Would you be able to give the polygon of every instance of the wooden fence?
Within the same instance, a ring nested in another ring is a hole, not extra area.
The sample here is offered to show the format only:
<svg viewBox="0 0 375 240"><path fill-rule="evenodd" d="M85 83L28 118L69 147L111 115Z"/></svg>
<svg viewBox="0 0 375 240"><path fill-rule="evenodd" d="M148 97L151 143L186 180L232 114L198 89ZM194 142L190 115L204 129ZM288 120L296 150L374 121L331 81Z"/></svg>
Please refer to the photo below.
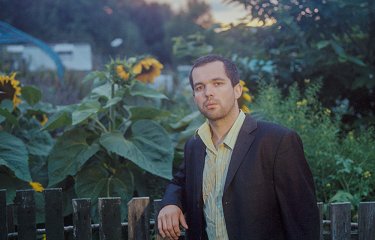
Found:
<svg viewBox="0 0 375 240"><path fill-rule="evenodd" d="M98 198L99 224L92 224L90 213L91 207L91 203L90 199L72 199L73 211L73 226L64 226L63 216L62 195L62 189L47 189L44 191L45 203L45 229L36 229L36 218L34 194L34 190L20 190L16 192L16 201L13 208L6 205L6 190L0 190L0 240L16 239L21 240L33 240L37 239L37 235L45 234L48 240L64 240L67 233L72 232L73 238L77 240L91 240L93 230L98 230L100 240L113 240L126 239L124 232L126 228L128 233L127 239L132 240L147 240L151 239L151 232L157 232L155 221L150 217L152 212L155 217L160 209L160 200L155 200L152 205L148 197L133 198L128 204L128 222L121 223L120 208L121 199L116 197L110 198ZM358 217L358 223L351 223L351 207L350 203L335 203L329 204L329 220L323 220L323 204L319 202L321 225L320 240L326 239L337 240L375 240L375 202L363 202L359 204ZM15 232L13 209L17 212L17 232ZM157 240L163 239L157 235L153 238Z"/></svg>

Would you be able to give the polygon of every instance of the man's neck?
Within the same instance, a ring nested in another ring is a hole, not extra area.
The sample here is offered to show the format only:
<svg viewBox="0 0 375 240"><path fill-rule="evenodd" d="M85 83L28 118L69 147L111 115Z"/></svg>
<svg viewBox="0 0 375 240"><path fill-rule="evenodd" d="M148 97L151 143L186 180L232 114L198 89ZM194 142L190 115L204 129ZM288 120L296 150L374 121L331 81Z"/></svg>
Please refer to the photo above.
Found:
<svg viewBox="0 0 375 240"><path fill-rule="evenodd" d="M211 128L212 141L215 146L215 147L222 143L225 137L233 125L237 118L239 114L239 110L235 110L234 112L225 118L214 121L209 120L210 130Z"/></svg>

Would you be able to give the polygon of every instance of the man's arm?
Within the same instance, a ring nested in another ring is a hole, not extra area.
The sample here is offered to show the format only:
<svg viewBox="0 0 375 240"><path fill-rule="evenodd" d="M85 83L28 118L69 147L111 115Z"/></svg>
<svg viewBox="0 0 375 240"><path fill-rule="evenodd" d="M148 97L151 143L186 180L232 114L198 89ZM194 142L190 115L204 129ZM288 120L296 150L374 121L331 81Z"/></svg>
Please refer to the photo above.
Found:
<svg viewBox="0 0 375 240"><path fill-rule="evenodd" d="M276 154L275 163L275 170L274 175L276 191L281 210L282 218L288 240L296 240L300 239L309 240L314 240L319 239L319 212L317 206L317 202L315 194L315 189L312 175L304 154L302 142L299 136L294 131L290 131L284 135L280 143Z"/></svg>
<svg viewBox="0 0 375 240"><path fill-rule="evenodd" d="M170 239L178 239L181 233L180 230L180 224L186 229L188 229L185 218L183 213L185 198L184 194L185 190L185 180L186 164L185 166L186 157L184 157L184 161L180 166L177 172L175 173L173 178L167 187L163 198L161 204L162 209L160 211L158 217L158 229L160 234L163 238L167 237ZM186 152L187 144L185 144L184 156L188 153Z"/></svg>

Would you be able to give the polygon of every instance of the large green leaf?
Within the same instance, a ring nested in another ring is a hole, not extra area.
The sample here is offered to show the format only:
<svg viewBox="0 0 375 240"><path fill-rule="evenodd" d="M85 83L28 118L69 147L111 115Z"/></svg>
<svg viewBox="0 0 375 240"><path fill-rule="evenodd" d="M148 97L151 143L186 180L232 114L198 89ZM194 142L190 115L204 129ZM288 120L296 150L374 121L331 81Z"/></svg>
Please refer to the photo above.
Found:
<svg viewBox="0 0 375 240"><path fill-rule="evenodd" d="M24 86L26 87L22 87L22 98L25 99L28 104L33 105L34 105L40 101L42 97L41 91L37 88L32 86Z"/></svg>
<svg viewBox="0 0 375 240"><path fill-rule="evenodd" d="M168 111L163 111L163 110L151 107L130 107L131 116L131 120L146 119L156 119L169 116L172 114Z"/></svg>
<svg viewBox="0 0 375 240"><path fill-rule="evenodd" d="M119 97L115 97L110 99L109 99L106 104L103 108L105 109L117 104L119 102L123 99Z"/></svg>
<svg viewBox="0 0 375 240"><path fill-rule="evenodd" d="M86 101L88 102L83 102L72 114L72 124L75 125L76 125L84 121L90 117L96 114L100 109L100 103L97 101Z"/></svg>
<svg viewBox="0 0 375 240"><path fill-rule="evenodd" d="M173 145L167 133L160 125L153 121L149 120L139 120L131 126L132 135L129 140L125 139L122 133L118 132L104 133L100 139L100 143L110 152L113 152L133 162L140 167L145 170L158 176L165 178L170 179L172 175Z"/></svg>
<svg viewBox="0 0 375 240"><path fill-rule="evenodd" d="M4 131L0 131L0 165L6 166L8 168L20 179L26 181L31 181L31 175L30 177L28 158L28 153L25 144L18 138Z"/></svg>
<svg viewBox="0 0 375 240"><path fill-rule="evenodd" d="M201 115L199 111L195 111L191 113L184 117L176 123L171 123L170 126L172 128L175 130L177 130L183 128L184 128L192 122L193 120L198 118L202 116Z"/></svg>
<svg viewBox="0 0 375 240"><path fill-rule="evenodd" d="M46 124L42 129L43 130L53 130L60 127L69 126L72 124L72 120L71 113L64 111L60 111L51 116L51 117Z"/></svg>
<svg viewBox="0 0 375 240"><path fill-rule="evenodd" d="M28 131L27 132L27 140L25 140L26 146L28 150L29 154L41 156L47 156L52 148L54 142L52 138L48 132L39 130L34 128Z"/></svg>
<svg viewBox="0 0 375 240"><path fill-rule="evenodd" d="M48 184L48 172L47 161L47 157L43 156L40 156L30 155L29 159L29 163L30 173L33 181L41 183L43 186L47 186Z"/></svg>
<svg viewBox="0 0 375 240"><path fill-rule="evenodd" d="M107 97L105 98L110 99L111 97L111 93L112 85L110 83L106 83L97 87L92 90L91 97L94 99L96 99L100 97Z"/></svg>
<svg viewBox="0 0 375 240"><path fill-rule="evenodd" d="M75 176L85 162L93 156L100 148L99 144L95 143L89 144L88 139L92 139L96 137L96 136L88 132L83 129L73 129L73 130L66 132L60 137L59 137L48 158L49 187L65 179L68 175Z"/></svg>
<svg viewBox="0 0 375 240"><path fill-rule="evenodd" d="M130 199L134 190L133 182L131 173L128 169L124 168L120 168L116 169L115 173L108 171L101 163L97 163L86 167L81 170L77 175L75 187L76 192L78 197L83 198L89 198L94 199L94 208L96 208L97 202L98 197L121 197L122 202L121 206L122 220L125 216L127 211L127 203Z"/></svg>
<svg viewBox="0 0 375 240"><path fill-rule="evenodd" d="M0 119L4 119L2 120L0 120L0 123L5 120L9 121L12 124L16 126L20 125L19 124L16 117L13 115L12 114L8 109L0 108Z"/></svg>
<svg viewBox="0 0 375 240"><path fill-rule="evenodd" d="M139 82L140 81L135 81L133 85L131 86L130 91L130 95L133 96L140 96L148 98L164 99L168 99L165 95L150 87L144 84Z"/></svg>

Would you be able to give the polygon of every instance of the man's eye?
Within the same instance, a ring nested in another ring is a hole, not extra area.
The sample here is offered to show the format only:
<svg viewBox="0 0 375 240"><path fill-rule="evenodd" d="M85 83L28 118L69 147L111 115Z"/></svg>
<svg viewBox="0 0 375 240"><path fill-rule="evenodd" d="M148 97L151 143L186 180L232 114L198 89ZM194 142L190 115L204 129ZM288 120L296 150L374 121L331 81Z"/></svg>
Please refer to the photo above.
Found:
<svg viewBox="0 0 375 240"><path fill-rule="evenodd" d="M201 86L196 86L195 89L195 91L200 91L204 88Z"/></svg>
<svg viewBox="0 0 375 240"><path fill-rule="evenodd" d="M215 86L219 86L222 85L222 82L215 82L214 84Z"/></svg>

